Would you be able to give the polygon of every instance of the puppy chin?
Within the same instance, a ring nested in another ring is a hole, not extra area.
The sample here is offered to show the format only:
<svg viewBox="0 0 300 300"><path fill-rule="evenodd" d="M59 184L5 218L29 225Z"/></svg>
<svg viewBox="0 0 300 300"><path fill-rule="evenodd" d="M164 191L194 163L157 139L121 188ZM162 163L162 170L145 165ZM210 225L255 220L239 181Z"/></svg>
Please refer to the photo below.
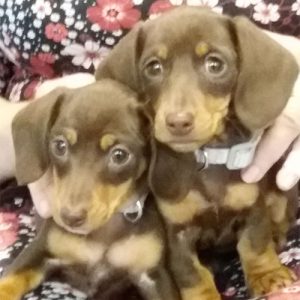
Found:
<svg viewBox="0 0 300 300"><path fill-rule="evenodd" d="M93 231L89 228L88 228L87 224L83 224L82 226L76 227L71 227L67 225L59 218L57 218L54 216L53 218L55 222L58 226L62 228L68 232L73 233L71 234L82 235L87 235Z"/></svg>
<svg viewBox="0 0 300 300"><path fill-rule="evenodd" d="M64 225L63 224L63 228L67 231L74 234L79 235L87 235L92 232L90 231L92 230L89 230L83 227L78 228L74 228Z"/></svg>
<svg viewBox="0 0 300 300"><path fill-rule="evenodd" d="M158 135L154 137L163 144L167 145L170 148L176 152L186 153L191 152L193 152L200 148L208 142L209 138L208 138L204 140L200 140L189 138L181 138L170 136L168 136Z"/></svg>
<svg viewBox="0 0 300 300"><path fill-rule="evenodd" d="M198 143L194 142L180 143L173 142L169 143L166 143L166 145L170 147L170 148L176 152L183 152L181 153L193 152L199 148L200 147Z"/></svg>

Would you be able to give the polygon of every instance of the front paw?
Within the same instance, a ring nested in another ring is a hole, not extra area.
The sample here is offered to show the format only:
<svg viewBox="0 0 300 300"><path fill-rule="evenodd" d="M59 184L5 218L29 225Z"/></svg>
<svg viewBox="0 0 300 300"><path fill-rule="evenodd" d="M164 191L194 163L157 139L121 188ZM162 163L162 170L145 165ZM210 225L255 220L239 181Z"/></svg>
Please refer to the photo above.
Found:
<svg viewBox="0 0 300 300"><path fill-rule="evenodd" d="M248 284L253 296L258 296L266 294L271 292L275 292L287 286L291 285L293 281L297 279L296 275L288 268L284 266L280 266L279 268L263 273L254 274L248 277Z"/></svg>
<svg viewBox="0 0 300 300"><path fill-rule="evenodd" d="M23 297L20 294L20 293L17 282L13 283L11 282L7 282L5 279L0 281L0 299L3 300L19 300Z"/></svg>
<svg viewBox="0 0 300 300"><path fill-rule="evenodd" d="M21 272L8 275L0 279L0 300L19 300L29 291L36 287L42 281L43 277L43 273L37 270L32 269L28 269Z"/></svg>
<svg viewBox="0 0 300 300"><path fill-rule="evenodd" d="M187 288L181 290L182 298L184 300L200 300L198 299L205 300L221 300L221 297L217 290L215 288L206 286L204 285L198 285L198 286Z"/></svg>

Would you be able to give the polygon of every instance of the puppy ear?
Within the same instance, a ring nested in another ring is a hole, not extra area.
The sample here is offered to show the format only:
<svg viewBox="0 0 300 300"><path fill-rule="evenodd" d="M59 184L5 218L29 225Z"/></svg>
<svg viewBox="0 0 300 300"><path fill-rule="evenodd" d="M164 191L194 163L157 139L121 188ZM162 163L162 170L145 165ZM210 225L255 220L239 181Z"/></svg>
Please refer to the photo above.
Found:
<svg viewBox="0 0 300 300"><path fill-rule="evenodd" d="M291 54L248 20L243 17L236 17L233 22L235 27L237 48L239 59L239 75L235 95L234 104L236 113L241 122L250 130L262 129L269 125L279 115L289 99L295 81L298 74L298 67L296 62Z"/></svg>
<svg viewBox="0 0 300 300"><path fill-rule="evenodd" d="M17 114L14 119L12 125L12 131L16 162L16 177L19 184L27 184L35 181L41 177L47 169L49 164L48 149L48 134L56 119L59 113L59 111L66 89L59 88L39 99L32 102Z"/></svg>
<svg viewBox="0 0 300 300"><path fill-rule="evenodd" d="M139 38L141 30L143 23L139 21L127 35L120 40L120 41L106 58L99 66L95 74L96 80L107 78L113 79L124 84L128 86L132 89L136 91L139 89L138 70L138 58L140 51Z"/></svg>

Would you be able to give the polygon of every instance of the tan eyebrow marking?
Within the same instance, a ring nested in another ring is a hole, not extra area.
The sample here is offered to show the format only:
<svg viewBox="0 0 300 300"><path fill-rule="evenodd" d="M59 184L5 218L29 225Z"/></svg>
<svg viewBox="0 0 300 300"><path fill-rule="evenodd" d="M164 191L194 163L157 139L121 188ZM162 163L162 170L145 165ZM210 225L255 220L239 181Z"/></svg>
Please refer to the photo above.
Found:
<svg viewBox="0 0 300 300"><path fill-rule="evenodd" d="M164 45L160 45L157 50L157 56L160 58L165 60L166 58L167 60L168 52L168 48Z"/></svg>
<svg viewBox="0 0 300 300"><path fill-rule="evenodd" d="M73 145L77 143L78 137L77 133L74 129L70 128L64 128L63 131L64 134L66 139L67 139L71 146L72 145Z"/></svg>
<svg viewBox="0 0 300 300"><path fill-rule="evenodd" d="M100 139L100 148L104 151L105 151L115 143L117 139L115 135L111 134L107 134L103 135Z"/></svg>
<svg viewBox="0 0 300 300"><path fill-rule="evenodd" d="M195 48L195 53L200 57L204 56L205 55L209 52L209 48L208 44L204 42L201 42L197 44Z"/></svg>

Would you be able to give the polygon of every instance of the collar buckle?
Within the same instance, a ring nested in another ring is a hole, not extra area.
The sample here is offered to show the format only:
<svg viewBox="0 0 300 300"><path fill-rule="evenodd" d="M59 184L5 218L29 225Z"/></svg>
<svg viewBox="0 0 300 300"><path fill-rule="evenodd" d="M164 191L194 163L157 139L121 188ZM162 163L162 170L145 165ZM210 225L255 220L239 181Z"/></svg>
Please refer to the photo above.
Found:
<svg viewBox="0 0 300 300"><path fill-rule="evenodd" d="M194 152L197 163L203 166L197 170L201 171L206 168L210 165L226 165L227 169L231 170L235 170L242 169L248 166L252 162L256 149L256 147L261 137L261 134L257 137L253 138L247 142L238 144L228 148L215 148L205 147L202 149L198 149Z"/></svg>

